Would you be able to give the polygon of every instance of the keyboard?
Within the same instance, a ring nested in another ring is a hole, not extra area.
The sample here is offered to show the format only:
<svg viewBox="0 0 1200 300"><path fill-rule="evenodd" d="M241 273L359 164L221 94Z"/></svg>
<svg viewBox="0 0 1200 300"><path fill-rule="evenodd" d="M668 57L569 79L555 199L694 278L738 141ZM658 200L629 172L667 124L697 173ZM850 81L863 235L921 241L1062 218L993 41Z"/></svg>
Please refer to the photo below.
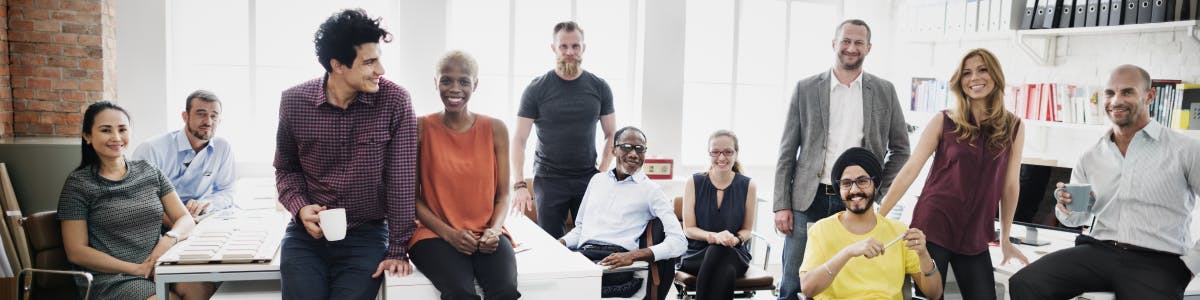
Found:
<svg viewBox="0 0 1200 300"><path fill-rule="evenodd" d="M289 216L270 210L245 210L217 213L203 219L193 231L190 237L180 242L160 258L159 263L167 264L251 263L268 262L274 258L282 239Z"/></svg>

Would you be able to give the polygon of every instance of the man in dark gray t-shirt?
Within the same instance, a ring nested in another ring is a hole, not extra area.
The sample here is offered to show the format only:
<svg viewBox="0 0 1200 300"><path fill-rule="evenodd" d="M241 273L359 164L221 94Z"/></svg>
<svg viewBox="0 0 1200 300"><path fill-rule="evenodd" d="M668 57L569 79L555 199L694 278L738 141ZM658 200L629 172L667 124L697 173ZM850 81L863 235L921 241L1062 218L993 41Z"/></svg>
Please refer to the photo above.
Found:
<svg viewBox="0 0 1200 300"><path fill-rule="evenodd" d="M514 179L514 210L524 212L533 208L531 196L524 180L525 147L532 127L536 123L538 140L534 163L534 189L539 226L556 239L564 234L568 213L576 215L589 179L600 169L607 169L610 162L615 120L612 91L604 80L580 67L584 50L583 31L574 21L557 23L553 31L554 41L551 47L557 57L556 68L533 80L524 92L519 110L516 131L510 154ZM598 120L605 135L602 161L597 165L596 124Z"/></svg>

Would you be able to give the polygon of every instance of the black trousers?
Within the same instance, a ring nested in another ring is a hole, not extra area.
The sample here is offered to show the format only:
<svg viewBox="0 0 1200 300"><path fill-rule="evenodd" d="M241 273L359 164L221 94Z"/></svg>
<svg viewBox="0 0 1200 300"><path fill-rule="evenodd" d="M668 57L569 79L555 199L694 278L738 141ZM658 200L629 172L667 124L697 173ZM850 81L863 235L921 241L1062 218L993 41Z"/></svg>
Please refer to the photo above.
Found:
<svg viewBox="0 0 1200 300"><path fill-rule="evenodd" d="M1009 291L1013 299L1069 299L1085 292L1114 291L1116 299L1182 299L1184 291L1193 274L1176 254L1153 251L1123 249L1085 235L1079 235L1076 239L1076 246L1049 254L1025 267L1009 279Z"/></svg>
<svg viewBox="0 0 1200 300"><path fill-rule="evenodd" d="M512 244L506 236L500 235L500 244L495 252L487 254L477 252L471 255L461 254L447 242L440 238L426 239L416 243L410 250L413 264L428 278L441 294L441 299L447 300L456 299L481 299L476 293L475 284L477 280L484 293L484 299L517 299L521 296L517 289L517 270Z"/></svg>
<svg viewBox="0 0 1200 300"><path fill-rule="evenodd" d="M645 299L652 300L664 300L671 287L671 282L674 277L675 267L678 257L673 257L656 261L652 263L655 267L660 280L655 291L656 298L650 298L651 294L649 288L654 286L653 282L648 279L646 283L647 291ZM615 246L595 245L589 241L585 245L593 244L585 249L582 247L579 249L570 249L582 254L591 260L597 262L613 252L624 252L629 251L621 247ZM662 243L665 239L665 229L660 219L656 218L649 221L647 225L651 230L653 237L653 241L648 241L644 239L639 239L639 247L644 248Z"/></svg>
<svg viewBox="0 0 1200 300"><path fill-rule="evenodd" d="M696 299L700 300L713 299L732 299L734 294L734 281L748 270L748 264L740 259L735 249L721 245L709 244L703 254L692 256L682 260L680 270L697 276L696 288Z"/></svg>
<svg viewBox="0 0 1200 300"><path fill-rule="evenodd" d="M537 222L541 228L555 239L561 238L566 232L566 221L568 214L576 217L588 184L593 174L589 174L585 176L563 178L535 176L533 189L537 212Z"/></svg>
<svg viewBox="0 0 1200 300"><path fill-rule="evenodd" d="M953 252L935 243L930 242L926 244L931 258L935 260L935 264L941 274L947 274L947 270L952 267L960 291L963 299L996 299L994 272L990 255L987 251L974 255L966 255ZM946 276L942 275L942 283L945 287ZM925 296L921 291L917 289L918 296ZM1012 299L1025 299L1015 297Z"/></svg>

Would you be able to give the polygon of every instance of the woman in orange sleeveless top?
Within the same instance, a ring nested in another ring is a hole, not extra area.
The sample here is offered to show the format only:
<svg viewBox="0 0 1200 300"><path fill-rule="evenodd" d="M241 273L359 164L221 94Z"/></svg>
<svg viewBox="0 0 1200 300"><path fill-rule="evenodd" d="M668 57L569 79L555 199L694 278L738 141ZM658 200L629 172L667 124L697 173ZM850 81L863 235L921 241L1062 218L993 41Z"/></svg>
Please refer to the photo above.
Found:
<svg viewBox="0 0 1200 300"><path fill-rule="evenodd" d="M436 82L445 110L419 118L419 187L417 206L417 217L420 223L410 242L410 253L414 264L441 293L441 299L479 299L475 287L476 281L481 286L485 299L519 299L515 258L511 240L503 228L507 212L508 160L508 141L507 130L503 122L491 117L470 112L467 105L478 81L478 68L474 59L462 51L450 51L439 61Z"/></svg>

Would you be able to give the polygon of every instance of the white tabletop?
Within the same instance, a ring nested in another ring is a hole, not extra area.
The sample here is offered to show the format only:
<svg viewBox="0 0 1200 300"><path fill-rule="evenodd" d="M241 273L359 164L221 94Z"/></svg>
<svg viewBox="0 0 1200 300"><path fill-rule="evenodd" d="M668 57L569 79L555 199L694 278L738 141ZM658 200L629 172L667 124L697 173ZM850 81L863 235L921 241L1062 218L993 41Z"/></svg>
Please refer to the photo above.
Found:
<svg viewBox="0 0 1200 300"><path fill-rule="evenodd" d="M520 280L548 280L566 278L591 277L599 277L603 269L581 255L571 251L554 239L535 224L522 215L511 215L507 218L505 226L514 239L514 248L518 251L516 258ZM387 276L385 280L385 286L424 285L431 284L427 278L415 271L413 275L402 277Z"/></svg>

